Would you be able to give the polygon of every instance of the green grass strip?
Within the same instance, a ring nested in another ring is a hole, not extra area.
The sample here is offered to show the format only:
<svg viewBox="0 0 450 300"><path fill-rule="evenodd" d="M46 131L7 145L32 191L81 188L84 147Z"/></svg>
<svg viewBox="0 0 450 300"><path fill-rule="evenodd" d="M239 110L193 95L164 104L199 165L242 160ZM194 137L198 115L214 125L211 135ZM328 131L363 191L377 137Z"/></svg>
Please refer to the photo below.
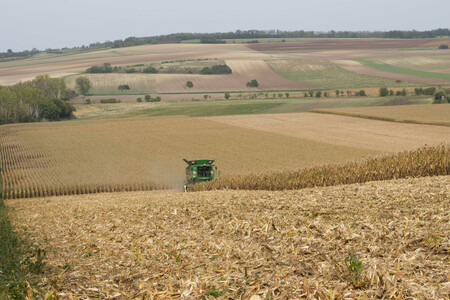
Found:
<svg viewBox="0 0 450 300"><path fill-rule="evenodd" d="M382 71L401 74L419 76L423 77L427 77L441 79L450 81L450 74L439 73L431 72L416 70L405 68L403 68L388 64L376 62L370 59L354 59L357 61L368 67Z"/></svg>

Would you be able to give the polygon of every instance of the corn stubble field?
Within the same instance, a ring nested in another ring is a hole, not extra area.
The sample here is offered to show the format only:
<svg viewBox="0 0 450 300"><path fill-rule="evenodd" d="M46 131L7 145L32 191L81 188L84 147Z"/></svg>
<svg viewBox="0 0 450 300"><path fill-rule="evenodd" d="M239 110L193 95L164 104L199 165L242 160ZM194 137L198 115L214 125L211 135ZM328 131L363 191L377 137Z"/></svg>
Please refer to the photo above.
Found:
<svg viewBox="0 0 450 300"><path fill-rule="evenodd" d="M41 246L46 250L46 275L40 278L40 287L53 293L59 299L118 298L137 299L215 299L352 299L356 298L411 299L447 299L450 292L449 252L449 176L407 179L292 191L219 191L181 194L164 192L139 192L9 200L7 204L15 210L14 222L20 234L28 237L34 245Z"/></svg>

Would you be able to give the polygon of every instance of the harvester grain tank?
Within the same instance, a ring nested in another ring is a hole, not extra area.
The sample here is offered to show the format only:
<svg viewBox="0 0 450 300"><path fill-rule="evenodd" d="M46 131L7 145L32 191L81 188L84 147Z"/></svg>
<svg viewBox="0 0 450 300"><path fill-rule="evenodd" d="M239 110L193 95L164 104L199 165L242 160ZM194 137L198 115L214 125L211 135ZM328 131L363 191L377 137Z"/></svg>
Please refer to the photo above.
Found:
<svg viewBox="0 0 450 300"><path fill-rule="evenodd" d="M217 160L215 159L208 160L210 159L191 160L183 159L188 165L186 168L186 180L184 186L184 191L187 191L189 185L214 179L217 172L217 168L213 163Z"/></svg>

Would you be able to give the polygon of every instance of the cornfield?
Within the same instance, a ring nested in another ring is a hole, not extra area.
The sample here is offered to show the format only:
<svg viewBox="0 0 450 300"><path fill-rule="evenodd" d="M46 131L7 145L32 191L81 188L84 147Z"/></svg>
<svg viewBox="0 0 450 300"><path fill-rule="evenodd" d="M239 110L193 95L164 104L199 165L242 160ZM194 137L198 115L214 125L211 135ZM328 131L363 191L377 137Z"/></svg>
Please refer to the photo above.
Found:
<svg viewBox="0 0 450 300"><path fill-rule="evenodd" d="M447 143L439 146L425 146L415 150L407 151L380 157L374 157L362 162L354 162L338 165L329 165L304 169L292 172L279 172L268 174L255 174L240 176L225 176L216 180L196 185L191 187L191 191L215 190L224 189L247 190L291 190L321 186L331 186L343 184L364 183L364 182L386 180L410 177L416 177L450 175L450 147Z"/></svg>
<svg viewBox="0 0 450 300"><path fill-rule="evenodd" d="M275 164L278 171L292 170L310 165L322 165L332 161L343 162L365 158L378 152L354 147L338 146L293 138L276 134L247 130L203 119L194 118L170 117L171 118L93 120L69 122L20 124L0 126L1 173L3 185L3 197L7 199L123 191L138 191L173 188L182 191L185 164L181 158L218 158L219 168L223 174L249 174L253 172L267 172L273 169ZM280 154L284 157L283 161L278 160ZM320 157L314 153L321 153Z"/></svg>

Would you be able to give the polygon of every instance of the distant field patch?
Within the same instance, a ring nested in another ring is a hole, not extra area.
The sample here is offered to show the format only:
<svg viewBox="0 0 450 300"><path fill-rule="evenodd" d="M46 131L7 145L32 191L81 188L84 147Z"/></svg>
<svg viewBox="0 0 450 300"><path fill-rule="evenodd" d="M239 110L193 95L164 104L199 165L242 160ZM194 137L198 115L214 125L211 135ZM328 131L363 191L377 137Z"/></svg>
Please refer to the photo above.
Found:
<svg viewBox="0 0 450 300"><path fill-rule="evenodd" d="M429 77L444 80L448 80L450 84L450 73L447 67L447 73L441 73L431 72L409 68L405 66L412 67L416 66L412 63L405 63L405 61L400 61L400 65L403 65L403 67L382 62L382 60L376 59L367 58L365 59L356 59L360 62L366 66L377 70L394 73L409 75L425 77ZM434 68L429 64L424 64L427 66L424 68ZM450 67L450 60L444 63Z"/></svg>
<svg viewBox="0 0 450 300"><path fill-rule="evenodd" d="M89 78L93 84L89 94L137 94L150 93L155 91L156 85L154 77L148 74L125 74L111 73L109 74L92 74L74 75L66 77L65 81L68 88L75 89L76 85L75 82L78 77L83 76ZM130 91L119 91L117 86L126 84L130 86Z"/></svg>
<svg viewBox="0 0 450 300"><path fill-rule="evenodd" d="M323 60L268 60L267 62L274 72L285 78L290 80L312 84L324 88L333 89L356 88L388 86L393 87L409 86L413 84L403 81L397 84L395 80L384 78L359 74L346 70L331 62Z"/></svg>
<svg viewBox="0 0 450 300"><path fill-rule="evenodd" d="M279 52L288 51L311 50L328 50L351 49L389 49L412 48L423 48L432 47L435 45L436 39L364 39L355 38L357 39L317 39L294 42L262 43L249 44L248 47L254 50L261 51L275 51ZM441 43L445 41L442 39Z"/></svg>
<svg viewBox="0 0 450 300"><path fill-rule="evenodd" d="M371 150L387 152L396 152L408 149L414 149L426 145L436 145L442 143L447 143L450 139L450 128L438 126L423 125L415 124L404 124L374 120L370 120L345 116L309 113L290 113L288 114L269 114L238 116L210 117L206 119L216 121L225 124L239 127L267 132L336 145L351 145L355 147Z"/></svg>
<svg viewBox="0 0 450 300"><path fill-rule="evenodd" d="M444 105L446 104L438 105L426 104L424 105L409 105L370 107L359 107L333 108L321 109L320 111L334 114L352 116L366 118L386 120L399 122L431 124L438 125L450 126L450 105Z"/></svg>

